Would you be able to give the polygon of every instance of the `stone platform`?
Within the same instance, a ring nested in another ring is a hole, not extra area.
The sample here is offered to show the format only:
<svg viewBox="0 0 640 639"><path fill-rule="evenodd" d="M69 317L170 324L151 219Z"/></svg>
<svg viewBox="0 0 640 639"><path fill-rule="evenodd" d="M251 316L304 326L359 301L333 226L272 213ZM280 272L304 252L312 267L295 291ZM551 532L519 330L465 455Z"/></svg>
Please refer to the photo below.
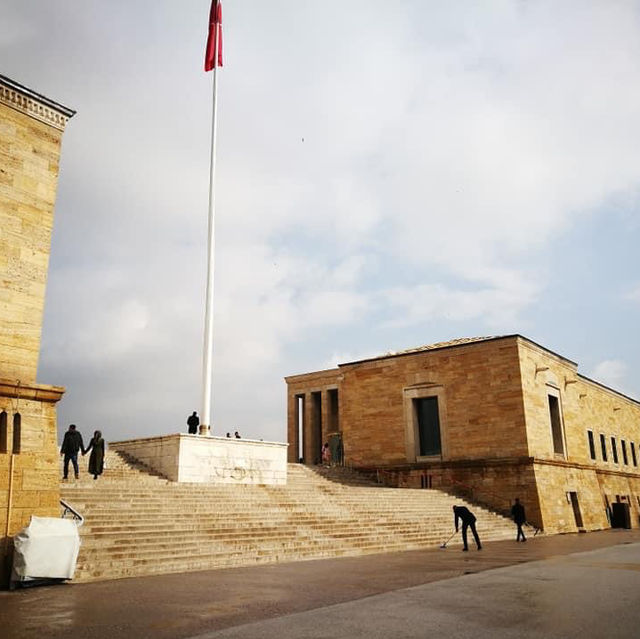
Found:
<svg viewBox="0 0 640 639"><path fill-rule="evenodd" d="M283 443L221 437L210 437L186 434L173 434L147 438L110 442L110 448L144 465L174 482L185 483L258 484L277 485L287 484L287 452L288 444Z"/></svg>

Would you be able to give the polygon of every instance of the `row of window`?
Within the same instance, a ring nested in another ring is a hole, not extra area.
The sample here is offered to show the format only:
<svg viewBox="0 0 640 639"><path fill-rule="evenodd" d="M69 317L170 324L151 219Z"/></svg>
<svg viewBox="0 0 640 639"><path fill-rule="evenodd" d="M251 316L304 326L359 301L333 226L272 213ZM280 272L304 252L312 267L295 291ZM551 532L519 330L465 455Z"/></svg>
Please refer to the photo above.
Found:
<svg viewBox="0 0 640 639"><path fill-rule="evenodd" d="M12 449L12 454L19 454L21 451L21 417L20 413L15 413L13 416L13 426ZM4 454L8 453L8 416L5 410L0 413L0 454Z"/></svg>
<svg viewBox="0 0 640 639"><path fill-rule="evenodd" d="M632 465L638 467L638 461L636 451L636 447L634 442L627 442L624 440L620 440L622 456L622 461L624 465L629 465L629 457L628 452L630 451ZM592 460L597 460L595 439L593 431L587 429L587 433L590 456ZM608 458L607 437L603 434L599 434L601 457L602 461L607 462ZM615 437L611 435L610 440L611 457L614 464L619 464L619 459L617 441Z"/></svg>

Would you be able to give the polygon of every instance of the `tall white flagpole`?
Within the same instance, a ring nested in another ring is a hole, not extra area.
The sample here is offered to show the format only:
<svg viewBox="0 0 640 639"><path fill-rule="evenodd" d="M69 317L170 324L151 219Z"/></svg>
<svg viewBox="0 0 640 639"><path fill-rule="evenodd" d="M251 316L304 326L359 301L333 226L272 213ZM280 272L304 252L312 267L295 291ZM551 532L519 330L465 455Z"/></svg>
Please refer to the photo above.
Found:
<svg viewBox="0 0 640 639"><path fill-rule="evenodd" d="M213 363L213 317L215 246L215 184L217 121L217 84L218 50L220 45L221 35L220 26L216 25L216 33L213 63L212 116L210 161L208 220L208 260L204 335L203 370L203 405L201 417L200 435L211 435L211 406Z"/></svg>

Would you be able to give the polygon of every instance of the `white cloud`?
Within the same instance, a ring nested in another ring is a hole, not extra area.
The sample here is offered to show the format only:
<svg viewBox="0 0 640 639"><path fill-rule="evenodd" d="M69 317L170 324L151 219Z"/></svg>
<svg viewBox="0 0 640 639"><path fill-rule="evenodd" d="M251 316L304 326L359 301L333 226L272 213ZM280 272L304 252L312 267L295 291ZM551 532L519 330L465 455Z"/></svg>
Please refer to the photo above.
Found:
<svg viewBox="0 0 640 639"><path fill-rule="evenodd" d="M317 5L278 1L231 3L225 9L227 63L221 73L217 192L215 338L216 413L222 423L238 420L269 438L284 437L284 392L281 377L299 365L321 367L329 352L376 354L394 345L379 342L380 331L402 329L394 343L401 343L409 329L444 322L454 337L458 326L521 332L534 308L541 308L547 283L554 241L610 202L629 207L640 183L640 70L640 29L633 3L496 3L402 2L390 12L382 0L330 3L332 21L319 21ZM33 30L42 46L32 50L0 36L0 52L13 65L6 72L79 110L65 132L43 347L44 382L69 384L70 394L62 412L100 411L127 435L126 416L143 410L148 429L171 428L198 404L204 284L210 81L200 70L208 6L199 2L200 16L169 2L158 2L152 21L142 7L115 8L96 1L51 4L13 2L12 21ZM330 345L319 355L315 343ZM627 299L640 299L634 288Z"/></svg>
<svg viewBox="0 0 640 639"><path fill-rule="evenodd" d="M616 389L624 389L626 377L628 373L628 366L624 361L617 359L603 360L595 366L590 376L597 381Z"/></svg>

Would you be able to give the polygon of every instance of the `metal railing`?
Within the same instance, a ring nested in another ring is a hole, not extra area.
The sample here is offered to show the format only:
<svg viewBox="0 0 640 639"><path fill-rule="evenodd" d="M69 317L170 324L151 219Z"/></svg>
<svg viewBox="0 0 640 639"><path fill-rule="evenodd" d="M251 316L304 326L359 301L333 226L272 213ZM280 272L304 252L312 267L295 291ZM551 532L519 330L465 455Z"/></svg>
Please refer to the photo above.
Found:
<svg viewBox="0 0 640 639"><path fill-rule="evenodd" d="M65 519L68 514L71 514L72 519L76 522L78 527L82 526L84 522L84 517L68 503L61 499L60 504L64 509L61 517Z"/></svg>
<svg viewBox="0 0 640 639"><path fill-rule="evenodd" d="M478 491L474 487L459 481L452 479L448 479L447 484L460 489L456 492L450 491L454 494L461 497L470 499L478 504L511 519L511 509L512 505L511 500L497 493L484 489L480 490L483 494L496 501L492 504L477 495ZM377 483L387 486L394 487L399 487L399 479L402 471L393 471L375 468L375 479ZM543 530L540 527L527 521L524 525L534 530L534 537ZM440 486L441 490L447 491L447 486ZM504 508L500 507L499 504L505 504Z"/></svg>

